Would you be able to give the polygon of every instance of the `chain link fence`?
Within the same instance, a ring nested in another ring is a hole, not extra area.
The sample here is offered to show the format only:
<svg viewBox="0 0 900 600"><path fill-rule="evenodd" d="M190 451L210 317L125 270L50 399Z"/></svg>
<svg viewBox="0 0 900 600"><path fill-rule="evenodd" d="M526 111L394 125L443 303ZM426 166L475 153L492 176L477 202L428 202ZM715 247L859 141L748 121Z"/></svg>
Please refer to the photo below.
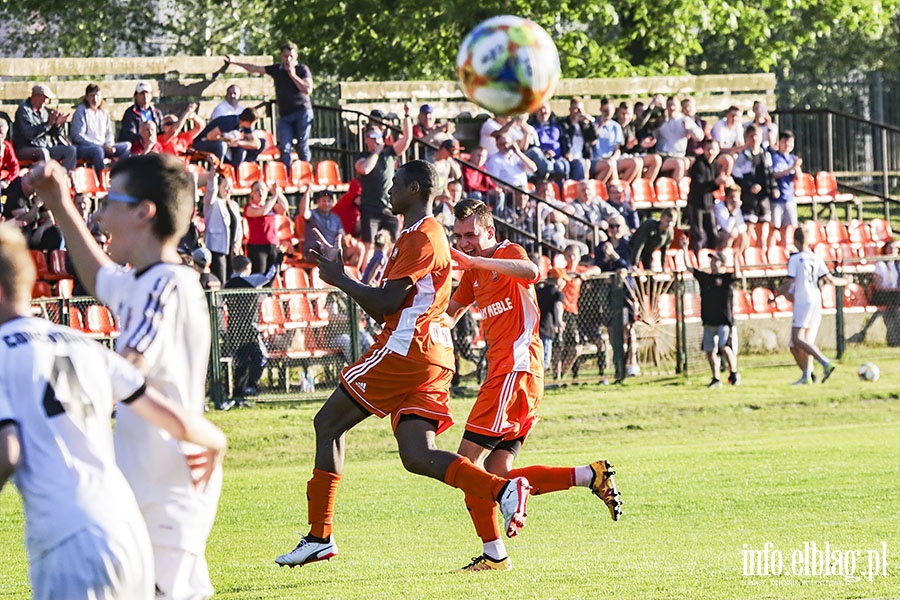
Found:
<svg viewBox="0 0 900 600"><path fill-rule="evenodd" d="M262 289L210 291L207 295L213 344L209 372L209 397L217 407L229 401L325 398L336 387L341 369L364 353L380 330L346 294L334 288ZM671 273L642 274L622 272L573 277L564 284L564 329L554 338L551 366L545 379L548 383L568 381L619 381L636 374L659 376L707 373L708 361L702 349L701 291L690 271ZM835 272L853 280L847 287L822 286L823 316L817 344L829 354L867 360L896 355L900 346L900 290L874 290L874 270L878 261L897 269L888 259L876 258L835 264ZM773 294L787 274L783 264L746 267L733 286L733 306L738 356L773 354L773 364L791 364L787 352L791 330L791 305L784 297ZM36 299L31 303L34 315L80 329L112 348L119 329L110 311L92 297ZM478 311L474 308L460 320L453 332L458 364L457 386L477 387L486 375L485 344Z"/></svg>

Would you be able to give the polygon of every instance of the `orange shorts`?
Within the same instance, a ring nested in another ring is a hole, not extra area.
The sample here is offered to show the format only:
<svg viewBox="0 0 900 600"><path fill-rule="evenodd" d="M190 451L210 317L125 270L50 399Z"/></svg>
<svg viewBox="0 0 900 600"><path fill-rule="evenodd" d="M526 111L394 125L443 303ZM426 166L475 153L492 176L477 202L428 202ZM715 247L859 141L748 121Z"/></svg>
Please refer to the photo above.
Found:
<svg viewBox="0 0 900 600"><path fill-rule="evenodd" d="M361 406L380 418L391 415L392 428L396 429L399 418L403 415L414 414L438 423L437 433L441 433L453 424L449 403L449 391L454 371L444 367L412 360L380 346L372 348L353 364L343 368L340 378L344 388Z"/></svg>
<svg viewBox="0 0 900 600"><path fill-rule="evenodd" d="M535 414L543 396L543 378L527 372L515 372L504 375L498 375L487 380L481 387L466 424L466 431L493 437L501 437L505 440L525 439L539 419Z"/></svg>

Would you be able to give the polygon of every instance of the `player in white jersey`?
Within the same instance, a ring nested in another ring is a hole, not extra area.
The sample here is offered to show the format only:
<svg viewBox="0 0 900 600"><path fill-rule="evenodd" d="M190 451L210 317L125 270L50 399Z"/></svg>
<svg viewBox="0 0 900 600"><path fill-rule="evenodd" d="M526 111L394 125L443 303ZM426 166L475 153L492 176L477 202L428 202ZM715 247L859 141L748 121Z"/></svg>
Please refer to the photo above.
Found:
<svg viewBox="0 0 900 600"><path fill-rule="evenodd" d="M192 415L166 400L157 391L147 387L144 375L127 361L81 333L30 315L30 293L36 276L23 236L12 225L0 225L0 488L10 477L23 497L26 520L26 541L33 598L99 599L149 599L154 597L153 556L149 536L131 489L115 462L110 417L115 401L129 405L129 410L177 437L210 447L191 468L184 460L178 468L191 473L200 487L205 486L225 451L225 435L201 416Z"/></svg>
<svg viewBox="0 0 900 600"><path fill-rule="evenodd" d="M824 370L822 378L823 383L830 377L836 367L819 349L815 344L816 337L821 320L821 308L822 300L818 281L823 278L833 285L846 285L851 282L845 278L835 277L831 274L822 258L811 251L806 240L806 233L802 226L794 231L794 244L799 251L791 255L788 261L787 277L778 291L793 301L793 316L790 349L802 373L801 378L794 383L800 385L813 383L813 359L819 362Z"/></svg>
<svg viewBox="0 0 900 600"><path fill-rule="evenodd" d="M120 334L116 342L116 351L140 367L153 387L192 413L202 414L205 403L205 385L211 340L207 306L196 271L181 264L176 245L188 229L194 204L193 184L182 163L167 155L151 154L119 161L113 166L109 192L93 221L110 234L109 257L94 242L69 202L67 178L54 161L27 174L36 190L55 215L80 278L87 290L109 305L119 320ZM177 599L209 598L213 593L204 554L221 490L221 472L216 473L204 493L195 489L183 469L176 468L192 450L148 427L126 409L119 411L115 431L117 460L136 495L153 543L160 598ZM129 269L116 264L131 264Z"/></svg>

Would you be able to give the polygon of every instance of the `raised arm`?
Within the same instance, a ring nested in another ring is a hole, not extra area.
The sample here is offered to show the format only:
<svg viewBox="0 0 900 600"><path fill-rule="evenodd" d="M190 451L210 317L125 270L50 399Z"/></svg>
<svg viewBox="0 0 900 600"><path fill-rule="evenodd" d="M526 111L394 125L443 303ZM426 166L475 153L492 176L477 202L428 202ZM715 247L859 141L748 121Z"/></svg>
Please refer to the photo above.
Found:
<svg viewBox="0 0 900 600"><path fill-rule="evenodd" d="M224 58L226 65L234 65L243 69L251 73L258 74L265 74L265 67L257 65L246 63L234 62L231 55L226 55Z"/></svg>
<svg viewBox="0 0 900 600"><path fill-rule="evenodd" d="M94 295L96 291L96 275L103 266L112 262L92 237L89 230L70 199L69 182L65 169L54 160L31 169L26 176L28 184L32 186L39 196L52 212L63 234L67 249L71 256L79 276L87 291Z"/></svg>
<svg viewBox="0 0 900 600"><path fill-rule="evenodd" d="M452 258L456 261L459 268L463 270L476 269L495 271L500 274L532 282L537 281L540 276L540 270L532 261L524 259L502 258L490 258L478 256L470 256L451 247Z"/></svg>
<svg viewBox="0 0 900 600"><path fill-rule="evenodd" d="M393 148L396 154L400 156L410 147L412 140L412 119L408 115L404 117L402 125L401 134L393 144Z"/></svg>

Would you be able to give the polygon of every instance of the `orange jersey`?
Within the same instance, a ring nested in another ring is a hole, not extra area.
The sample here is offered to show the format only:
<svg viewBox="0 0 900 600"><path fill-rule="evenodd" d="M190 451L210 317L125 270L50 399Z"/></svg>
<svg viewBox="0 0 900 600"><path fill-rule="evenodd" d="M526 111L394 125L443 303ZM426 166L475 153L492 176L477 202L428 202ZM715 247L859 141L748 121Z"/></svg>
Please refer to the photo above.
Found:
<svg viewBox="0 0 900 600"><path fill-rule="evenodd" d="M188 132L184 132L174 136L164 143L160 138L159 144L160 143L163 152L174 155L180 158L184 156L186 151L191 145L193 141L193 136Z"/></svg>
<svg viewBox="0 0 900 600"><path fill-rule="evenodd" d="M396 353L409 358L455 370L453 345L450 330L445 324L445 317L452 288L449 246L442 226L432 216L428 216L403 230L397 240L383 275L382 284L390 280L410 278L414 285L398 312L385 316L384 326L373 347L384 347Z"/></svg>
<svg viewBox="0 0 900 600"><path fill-rule="evenodd" d="M540 316L533 281L515 278L492 271L480 269L471 269L464 272L453 298L463 305L477 304L480 310L487 349L488 379L496 375L514 372L529 372L543 378L543 347L539 335ZM526 251L519 245L504 240L496 249L492 258L529 260Z"/></svg>

